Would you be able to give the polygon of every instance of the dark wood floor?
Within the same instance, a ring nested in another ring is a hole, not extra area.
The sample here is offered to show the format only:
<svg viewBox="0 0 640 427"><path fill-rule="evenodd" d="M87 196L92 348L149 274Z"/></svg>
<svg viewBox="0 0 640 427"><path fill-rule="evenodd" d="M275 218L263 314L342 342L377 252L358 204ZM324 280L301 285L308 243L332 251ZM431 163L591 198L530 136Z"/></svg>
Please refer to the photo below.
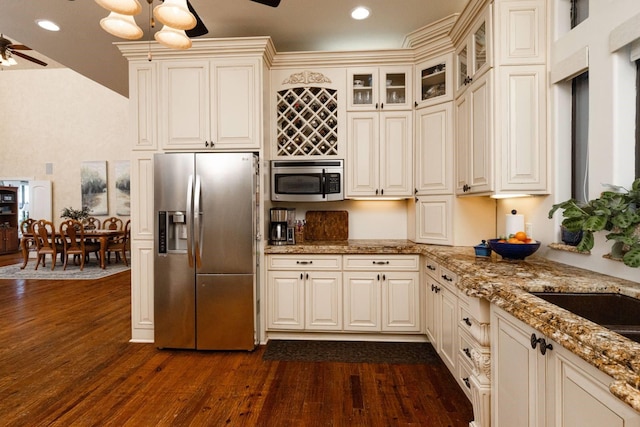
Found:
<svg viewBox="0 0 640 427"><path fill-rule="evenodd" d="M89 281L0 280L0 424L9 426L70 425L155 426L159 425L238 426L467 426L472 417L471 405L442 364L416 365L280 362L262 360L263 347L253 352L206 352L157 350L152 344L130 344L130 278L127 272L104 279ZM0 265L16 263L21 259L17 256L0 256Z"/></svg>

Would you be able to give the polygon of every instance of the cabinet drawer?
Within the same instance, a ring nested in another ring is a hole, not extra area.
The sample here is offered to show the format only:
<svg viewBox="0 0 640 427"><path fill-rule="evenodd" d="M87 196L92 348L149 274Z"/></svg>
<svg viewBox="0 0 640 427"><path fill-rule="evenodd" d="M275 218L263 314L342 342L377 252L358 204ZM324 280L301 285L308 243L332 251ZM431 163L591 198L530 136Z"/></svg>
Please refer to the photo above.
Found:
<svg viewBox="0 0 640 427"><path fill-rule="evenodd" d="M268 270L342 270L342 255L270 255L268 258Z"/></svg>
<svg viewBox="0 0 640 427"><path fill-rule="evenodd" d="M373 271L383 270L388 271L396 270L401 271L419 271L419 255L393 255L389 256L379 255L344 255L344 270Z"/></svg>
<svg viewBox="0 0 640 427"><path fill-rule="evenodd" d="M463 301L459 300L458 309L458 323L460 328L464 330L470 334L473 326L477 322L470 313L467 305Z"/></svg>
<svg viewBox="0 0 640 427"><path fill-rule="evenodd" d="M425 271L428 275L437 280L440 278L440 271L439 264L432 259L430 258L425 258L424 267L425 265Z"/></svg>
<svg viewBox="0 0 640 427"><path fill-rule="evenodd" d="M471 352L476 346L476 344L472 337L463 329L459 327L458 331L459 349L459 355L469 363L472 363Z"/></svg>
<svg viewBox="0 0 640 427"><path fill-rule="evenodd" d="M438 278L441 282L453 285L455 288L455 286L457 282L457 275L445 267L441 266L438 268L440 269Z"/></svg>
<svg viewBox="0 0 640 427"><path fill-rule="evenodd" d="M465 394L470 401L472 399L471 394L471 382L472 365L465 356L459 356L458 360L457 373L457 381Z"/></svg>
<svg viewBox="0 0 640 427"><path fill-rule="evenodd" d="M482 298L477 297L473 297L460 292L459 295L460 300L463 301L467 308L469 315L479 323L490 323L490 303L486 300Z"/></svg>

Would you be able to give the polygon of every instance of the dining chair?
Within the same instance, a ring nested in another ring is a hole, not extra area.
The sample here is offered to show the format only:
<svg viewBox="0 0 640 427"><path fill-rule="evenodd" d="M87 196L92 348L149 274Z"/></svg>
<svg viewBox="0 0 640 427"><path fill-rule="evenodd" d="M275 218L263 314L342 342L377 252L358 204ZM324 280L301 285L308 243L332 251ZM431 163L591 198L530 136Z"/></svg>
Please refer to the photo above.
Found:
<svg viewBox="0 0 640 427"><path fill-rule="evenodd" d="M131 220L127 220L124 226L124 234L120 236L114 238L108 242L106 252L107 262L111 263L110 262L110 258L111 252L115 252L115 261L118 262L119 260L120 254L122 254L122 258L126 266L128 266L128 262L127 258L126 253L128 249L130 237L130 228Z"/></svg>
<svg viewBox="0 0 640 427"><path fill-rule="evenodd" d="M70 219L61 223L60 228L61 237L64 248L64 265L63 269L66 270L68 262L69 255L74 255L74 261L77 256L80 260L80 270L82 271L88 254L92 252L97 254L100 249L100 245L90 240L88 242L85 238L84 231L84 226L80 221Z"/></svg>
<svg viewBox="0 0 640 427"><path fill-rule="evenodd" d="M119 218L115 217L112 217L105 219L102 224L102 229L113 230L123 230L124 224L123 220Z"/></svg>
<svg viewBox="0 0 640 427"><path fill-rule="evenodd" d="M57 254L63 252L63 247L57 240L56 232L54 224L50 221L44 220L38 220L32 224L34 238L36 246L37 260L35 270L37 270L41 261L43 266L45 266L45 255L51 255L52 261L51 270L54 270L56 261Z"/></svg>
<svg viewBox="0 0 640 427"><path fill-rule="evenodd" d="M34 252L38 249L36 247L35 238L33 232L33 224L37 221L32 218L27 218L20 223L20 230L21 236L20 247L25 255L23 265L19 268L23 269L26 267L28 260L28 252Z"/></svg>
<svg viewBox="0 0 640 427"><path fill-rule="evenodd" d="M94 229L100 229L101 227L101 223L99 219L95 217L88 217L85 222L84 228L85 230Z"/></svg>

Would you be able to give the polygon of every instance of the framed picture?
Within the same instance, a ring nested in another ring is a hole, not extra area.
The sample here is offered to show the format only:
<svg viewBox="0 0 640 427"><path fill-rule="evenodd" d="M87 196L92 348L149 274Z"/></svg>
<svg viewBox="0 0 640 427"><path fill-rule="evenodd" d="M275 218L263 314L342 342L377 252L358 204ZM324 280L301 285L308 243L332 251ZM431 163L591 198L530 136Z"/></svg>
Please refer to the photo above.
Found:
<svg viewBox="0 0 640 427"><path fill-rule="evenodd" d="M91 215L108 215L108 198L107 175L106 161L87 161L81 163L81 183L82 205L90 208Z"/></svg>
<svg viewBox="0 0 640 427"><path fill-rule="evenodd" d="M114 164L115 184L116 206L116 215L123 216L130 216L130 161L116 161Z"/></svg>

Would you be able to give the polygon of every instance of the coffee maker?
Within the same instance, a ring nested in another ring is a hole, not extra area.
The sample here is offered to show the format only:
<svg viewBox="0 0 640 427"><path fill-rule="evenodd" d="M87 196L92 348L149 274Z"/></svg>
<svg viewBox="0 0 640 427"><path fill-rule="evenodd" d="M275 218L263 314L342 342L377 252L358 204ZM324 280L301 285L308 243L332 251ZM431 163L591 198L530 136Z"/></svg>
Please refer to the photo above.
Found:
<svg viewBox="0 0 640 427"><path fill-rule="evenodd" d="M287 240L288 230L288 208L270 208L270 244L275 245L284 245L288 244Z"/></svg>

